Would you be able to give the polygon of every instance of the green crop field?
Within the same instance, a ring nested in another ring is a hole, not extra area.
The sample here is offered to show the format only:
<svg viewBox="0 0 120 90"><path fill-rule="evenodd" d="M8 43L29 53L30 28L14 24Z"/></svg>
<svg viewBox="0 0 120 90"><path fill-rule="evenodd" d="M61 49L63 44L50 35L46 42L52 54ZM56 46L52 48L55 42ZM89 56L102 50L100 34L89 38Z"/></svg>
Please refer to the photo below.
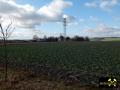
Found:
<svg viewBox="0 0 120 90"><path fill-rule="evenodd" d="M9 65L10 64L17 67L24 67L29 69L38 71L40 66L51 67L57 69L67 70L72 71L76 71L80 73L81 74L81 78L83 78L83 82L85 79L87 83L87 78L88 76L88 80L96 78L102 75L114 75L119 78L120 78L120 42L65 42L67 43L61 42L57 42L59 43L38 43L24 44L20 44L8 45L7 49L9 61ZM0 63L4 63L4 59L3 46L0 46Z"/></svg>

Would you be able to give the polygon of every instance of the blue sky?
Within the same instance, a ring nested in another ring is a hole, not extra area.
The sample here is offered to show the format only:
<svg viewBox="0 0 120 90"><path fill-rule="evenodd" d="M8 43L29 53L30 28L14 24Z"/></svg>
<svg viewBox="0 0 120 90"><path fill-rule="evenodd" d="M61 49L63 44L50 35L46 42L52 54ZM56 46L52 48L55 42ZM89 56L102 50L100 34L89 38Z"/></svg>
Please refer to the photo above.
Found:
<svg viewBox="0 0 120 90"><path fill-rule="evenodd" d="M75 35L83 36L96 37L111 37L113 36L120 37L120 11L119 13L120 5L120 0L8 0L5 1L10 4L10 6L11 8L13 4L13 7L17 7L18 9L18 13L20 13L21 17L15 16L15 14L14 15L15 20L20 24L18 25L16 25L18 29L13 35L12 37L17 38L22 38L20 39L29 38L33 38L31 37L35 34L39 36L39 37L43 37L44 35L51 36L59 36L61 32L62 34L63 32L63 28L62 17L63 15L67 15L67 19L69 22L67 26L67 36L73 37ZM14 9L15 8L12 8L13 10L10 15L13 16L13 12L14 13L16 13ZM3 15L7 13L3 12L0 8L1 15ZM27 12L21 13L21 11L23 8L23 11L27 10L25 11ZM74 20L71 19L74 17ZM23 35L23 37L19 36L22 35ZM2 6L0 7L1 9L2 7ZM22 7L22 9L21 9L20 7ZM11 3L12 1L12 5ZM24 22L24 26L23 24Z"/></svg>

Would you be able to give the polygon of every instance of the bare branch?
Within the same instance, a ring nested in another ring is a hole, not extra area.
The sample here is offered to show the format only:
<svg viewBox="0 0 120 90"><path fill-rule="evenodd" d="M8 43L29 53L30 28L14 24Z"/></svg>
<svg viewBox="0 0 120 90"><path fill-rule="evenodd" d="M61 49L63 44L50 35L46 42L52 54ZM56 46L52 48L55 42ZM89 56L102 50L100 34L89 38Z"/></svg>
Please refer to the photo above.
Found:
<svg viewBox="0 0 120 90"><path fill-rule="evenodd" d="M6 37L7 38L9 38L15 29L15 26L14 28L10 30L10 31Z"/></svg>
<svg viewBox="0 0 120 90"><path fill-rule="evenodd" d="M3 38L1 35L0 38L4 39Z"/></svg>
<svg viewBox="0 0 120 90"><path fill-rule="evenodd" d="M4 31L1 24L0 23L1 33L3 36L4 38L5 36Z"/></svg>
<svg viewBox="0 0 120 90"><path fill-rule="evenodd" d="M8 71L8 59L7 46L7 38L10 37L10 36L14 30L16 28L12 28L12 21L11 23L7 25L6 29L3 28L1 22L0 25L0 30L1 28L0 32L0 36L1 34L0 38L4 39L3 40L4 49L4 53L5 57L4 55L5 61L5 81L7 81L8 77L8 73L7 75Z"/></svg>
<svg viewBox="0 0 120 90"><path fill-rule="evenodd" d="M12 23L12 21L7 27L5 31L5 34L7 38L8 30L10 30Z"/></svg>

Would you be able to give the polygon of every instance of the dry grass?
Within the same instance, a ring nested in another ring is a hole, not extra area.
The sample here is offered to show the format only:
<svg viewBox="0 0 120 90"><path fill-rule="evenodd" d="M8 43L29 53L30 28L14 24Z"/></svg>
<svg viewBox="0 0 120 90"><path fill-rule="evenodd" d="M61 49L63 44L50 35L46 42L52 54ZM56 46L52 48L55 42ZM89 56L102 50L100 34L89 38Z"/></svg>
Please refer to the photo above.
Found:
<svg viewBox="0 0 120 90"><path fill-rule="evenodd" d="M67 85L62 81L60 81L50 80L48 77L44 76L35 76L30 72L25 71L16 69L9 69L8 74L8 80L6 83L4 80L4 69L2 68L0 68L0 90L102 90L97 88L93 87L95 88L88 86L82 87L73 85L69 85L65 86ZM104 90L106 90L105 88Z"/></svg>

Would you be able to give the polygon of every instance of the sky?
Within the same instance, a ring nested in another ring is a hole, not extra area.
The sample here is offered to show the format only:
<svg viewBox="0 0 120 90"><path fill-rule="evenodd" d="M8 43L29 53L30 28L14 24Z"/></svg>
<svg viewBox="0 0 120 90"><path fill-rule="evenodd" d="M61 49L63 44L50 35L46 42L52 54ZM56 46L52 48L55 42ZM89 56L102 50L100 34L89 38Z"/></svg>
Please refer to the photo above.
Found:
<svg viewBox="0 0 120 90"><path fill-rule="evenodd" d="M68 16L66 17L67 23L67 36L73 37L73 36L77 35L85 37L87 36L90 37L120 37L120 11L119 13L120 5L120 0L0 0L0 23L2 23L4 30L9 23L12 22L12 27L16 27L10 38L13 39L32 39L34 34L41 38L41 37L48 36L46 37L53 36L59 36L64 33L63 26L63 16Z"/></svg>

